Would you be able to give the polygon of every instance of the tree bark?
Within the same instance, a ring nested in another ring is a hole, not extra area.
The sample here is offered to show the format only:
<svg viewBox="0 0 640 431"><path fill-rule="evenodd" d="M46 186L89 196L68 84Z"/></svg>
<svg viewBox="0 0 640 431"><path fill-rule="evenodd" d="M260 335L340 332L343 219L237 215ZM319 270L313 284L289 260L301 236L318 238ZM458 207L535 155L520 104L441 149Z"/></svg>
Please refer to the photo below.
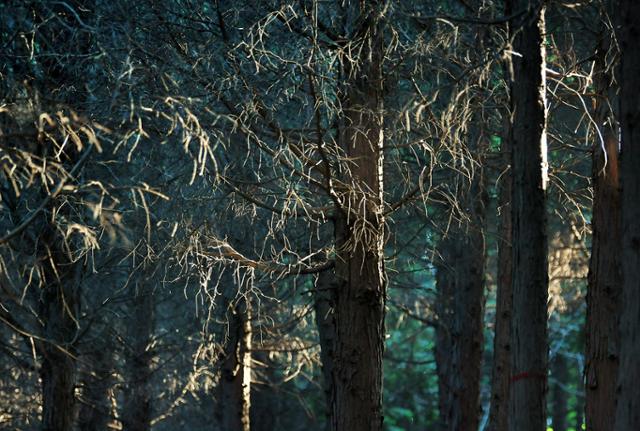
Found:
<svg viewBox="0 0 640 431"><path fill-rule="evenodd" d="M485 256L483 232L484 206L482 202L476 210L469 213L475 224L452 227L447 238L442 240L436 278L439 300L438 314L439 324L436 328L436 361L439 381L440 401L440 417L445 430L475 430L479 427L480 407L479 402L481 369L483 346L483 329ZM471 196L462 196L461 200L483 201L482 197L475 194ZM474 183L481 181L474 178Z"/></svg>
<svg viewBox="0 0 640 431"><path fill-rule="evenodd" d="M152 360L153 354L149 347L152 338L154 327L155 301L153 294L149 289L143 288L134 293L128 337L130 344L127 348L126 357L126 372L127 384L125 388L122 416L123 431L149 431L151 427L151 389L150 384L152 369Z"/></svg>
<svg viewBox="0 0 640 431"><path fill-rule="evenodd" d="M331 404L331 429L337 431L378 431L382 429L382 361L384 345L384 310L386 283L384 271L383 170L383 105L381 64L383 59L383 39L379 22L382 2L362 3L356 5L354 1L349 7L359 9L357 14L360 27L352 43L359 45L352 64L345 66L344 113L340 142L346 158L342 163L346 187L341 196L342 201L336 219L336 236L337 254L335 271L339 286L336 293L335 323L336 327L332 381L336 391Z"/></svg>
<svg viewBox="0 0 640 431"><path fill-rule="evenodd" d="M483 343L482 325L484 290L484 254L468 240L459 237L450 240L442 254L442 261L437 271L449 274L437 277L439 296L443 306L439 311L439 324L436 330L437 336L436 357L439 381L440 399L440 416L446 430L473 430L478 428L480 408L479 404L481 359Z"/></svg>
<svg viewBox="0 0 640 431"><path fill-rule="evenodd" d="M42 259L44 279L44 286L39 306L39 315L44 325L43 334L45 341L39 343L39 350L42 360L40 371L42 386L42 431L71 431L75 417L75 391L76 379L75 338L78 329L77 319L80 300L78 289L82 267L71 263L66 252L60 248L60 241L53 227L47 224L42 240L46 252Z"/></svg>
<svg viewBox="0 0 640 431"><path fill-rule="evenodd" d="M620 0L621 22L620 39L621 43L621 86L620 117L622 132L622 149L620 162L622 190L622 305L622 313L620 327L620 361L618 373L618 395L615 430L620 431L640 429L640 398L637 386L640 381L640 202L640 125L640 106L637 101L640 90L640 55L638 51L640 44L640 3L634 0Z"/></svg>
<svg viewBox="0 0 640 431"><path fill-rule="evenodd" d="M326 405L325 414L329 420L333 400L335 396L335 384L333 383L334 363L334 347L336 339L336 324L335 319L336 291L339 286L336 285L336 279L334 271L330 270L319 273L314 292L314 305L315 319L320 341L322 370ZM327 421L326 429L330 429L330 420Z"/></svg>
<svg viewBox="0 0 640 431"><path fill-rule="evenodd" d="M545 188L546 190L546 152L545 59L543 40L544 28L544 7L527 0L511 0L511 10L517 11L529 9L515 29L513 50L520 55L513 57L513 81L511 87L512 126L511 130L513 187L512 192L513 286L513 305L511 325L511 382L509 406L509 430L520 431L542 431L546 429L546 417L545 396L547 388L548 337L547 330L548 269L547 254Z"/></svg>
<svg viewBox="0 0 640 431"><path fill-rule="evenodd" d="M244 299L228 298L227 315L227 331L224 344L224 355L222 359L221 372L218 390L218 418L222 430L250 431L251 363L251 341L252 333L251 329L250 308Z"/></svg>
<svg viewBox="0 0 640 431"><path fill-rule="evenodd" d="M612 35L604 26L596 56L594 79L596 87L595 120L600 129L603 142L597 137L593 151L592 179L594 188L592 227L592 247L589 268L587 295L585 393L586 397L586 416L587 430L604 431L612 429L616 407L616 382L619 359L619 330L621 279L620 252L620 201L618 149L618 132L611 106L616 97L612 88L614 83L612 66L607 65L614 45Z"/></svg>
<svg viewBox="0 0 640 431"><path fill-rule="evenodd" d="M507 429L508 423L508 406L511 377L511 367L510 363L511 349L510 345L511 341L512 288L512 233L511 210L512 176L510 165L510 146L508 138L504 138L501 143L501 152L506 170L502 175L499 192L500 232L498 240L498 258L497 281L493 360L490 409L488 431L503 431Z"/></svg>

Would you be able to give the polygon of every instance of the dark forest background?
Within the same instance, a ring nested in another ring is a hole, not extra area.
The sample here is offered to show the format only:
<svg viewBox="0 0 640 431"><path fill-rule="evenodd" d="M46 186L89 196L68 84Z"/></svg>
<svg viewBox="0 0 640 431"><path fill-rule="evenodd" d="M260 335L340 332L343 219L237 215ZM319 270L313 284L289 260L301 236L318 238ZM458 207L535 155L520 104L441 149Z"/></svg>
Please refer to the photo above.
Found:
<svg viewBox="0 0 640 431"><path fill-rule="evenodd" d="M640 384L639 345L640 189L638 120L640 6L632 0L368 0L138 0L0 0L0 429L57 431L282 430L525 430L640 430L640 402L633 386Z"/></svg>

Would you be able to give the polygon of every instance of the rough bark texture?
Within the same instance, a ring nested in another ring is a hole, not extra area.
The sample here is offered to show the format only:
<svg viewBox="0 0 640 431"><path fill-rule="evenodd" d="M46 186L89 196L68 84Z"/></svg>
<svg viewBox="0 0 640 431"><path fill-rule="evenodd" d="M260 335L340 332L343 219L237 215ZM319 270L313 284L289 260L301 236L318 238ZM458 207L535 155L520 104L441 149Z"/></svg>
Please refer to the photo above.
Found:
<svg viewBox="0 0 640 431"><path fill-rule="evenodd" d="M155 302L154 297L150 289L141 289L136 292L131 309L131 316L129 322L128 339L130 344L127 348L126 357L126 373L127 383L123 398L122 423L123 431L150 431L151 412L151 405L150 382L152 370L152 353L149 348L154 328L154 318Z"/></svg>
<svg viewBox="0 0 640 431"><path fill-rule="evenodd" d="M511 10L518 11L533 7L514 28L514 49L519 55L513 57L513 81L511 87L512 126L511 131L513 188L512 192L513 288L513 301L511 333L511 382L509 406L509 429L515 431L542 431L546 429L546 419L545 397L547 386L547 364L548 360L547 319L548 275L545 202L546 174L546 122L543 33L544 35L544 7L528 0L512 0Z"/></svg>
<svg viewBox="0 0 640 431"><path fill-rule="evenodd" d="M436 359L439 379L440 401L440 417L445 430L474 430L478 428L480 411L479 400L483 340L484 262L483 238L480 232L464 232L457 229L453 236L445 240L440 251L442 261L438 265L437 283L440 306L438 311L439 323L436 329Z"/></svg>
<svg viewBox="0 0 640 431"><path fill-rule="evenodd" d="M640 2L633 0L620 0L621 28L619 40L621 41L621 91L620 116L622 132L621 171L622 195L622 272L623 276L622 293L622 312L620 328L620 361L618 377L618 395L615 430L619 431L636 430L640 429L640 396L638 396L638 384L640 380L640 206L640 105L637 98L640 93L640 53L637 49L640 45Z"/></svg>
<svg viewBox="0 0 640 431"><path fill-rule="evenodd" d="M349 161L343 162L348 171L345 181L347 188L342 193L342 205L336 220L336 238L338 254L335 271L339 286L337 290L335 315L336 327L332 382L336 391L331 403L331 429L338 431L377 431L382 429L382 361L384 345L384 308L386 283L383 264L384 225L382 199L383 122L382 117L382 80L381 67L383 38L378 24L381 3L354 3L349 6L357 11L359 29L356 43L362 44L354 61L345 72L344 120L340 138L342 148Z"/></svg>
<svg viewBox="0 0 640 431"><path fill-rule="evenodd" d="M553 431L567 431L567 422L568 404L566 388L568 385L568 371L566 358L562 354L557 354L553 360L551 374L554 378L552 398L552 425Z"/></svg>
<svg viewBox="0 0 640 431"><path fill-rule="evenodd" d="M229 303L227 315L227 326L228 330L225 338L224 356L222 360L220 381L218 388L218 418L222 430L250 431L251 359L251 338L252 334L249 308L243 299L237 301L233 300Z"/></svg>
<svg viewBox="0 0 640 431"><path fill-rule="evenodd" d="M619 360L618 356L621 278L620 253L620 204L618 148L618 133L611 106L616 98L613 89L613 71L609 65L615 47L609 30L605 28L596 55L594 79L596 87L595 120L600 128L603 144L599 135L594 144L592 176L594 187L592 226L592 246L589 270L587 295L585 392L586 396L586 417L587 429L594 431L605 431L613 428L616 405L616 382Z"/></svg>
<svg viewBox="0 0 640 431"><path fill-rule="evenodd" d="M512 246L511 199L512 185L510 162L511 157L509 139L505 138L501 143L501 151L506 171L502 175L499 192L500 234L498 240L498 264L494 340L491 393L491 398L488 431L503 431L507 429L508 421L508 405L511 376L510 358L512 298Z"/></svg>

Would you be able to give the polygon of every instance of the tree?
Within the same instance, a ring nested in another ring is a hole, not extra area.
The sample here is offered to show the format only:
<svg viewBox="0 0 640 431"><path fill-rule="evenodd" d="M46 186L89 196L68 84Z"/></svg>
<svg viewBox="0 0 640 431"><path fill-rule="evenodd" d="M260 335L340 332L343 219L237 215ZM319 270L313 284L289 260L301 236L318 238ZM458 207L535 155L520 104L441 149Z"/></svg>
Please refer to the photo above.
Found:
<svg viewBox="0 0 640 431"><path fill-rule="evenodd" d="M616 401L616 382L618 363L621 274L620 259L620 196L618 151L619 145L617 121L615 117L616 89L614 74L617 48L614 39L613 2L605 2L600 13L601 25L598 45L596 49L594 117L597 129L594 134L592 177L594 186L592 226L592 242L587 294L586 355L585 383L586 387L586 423L589 430L597 431L611 429L615 417Z"/></svg>
<svg viewBox="0 0 640 431"><path fill-rule="evenodd" d="M620 7L621 25L619 35L621 51L620 84L621 89L620 114L622 148L620 166L620 174L622 186L621 224L622 296L622 312L620 324L620 362L618 370L618 394L615 429L619 431L640 428L640 399L637 392L637 385L640 380L640 368L637 361L640 356L640 275L640 191L640 135L637 125L640 120L640 108L634 95L640 93L640 60L637 49L640 43L640 3L629 0L621 0Z"/></svg>
<svg viewBox="0 0 640 431"><path fill-rule="evenodd" d="M512 221L513 273L513 298L511 328L511 386L509 404L509 429L522 431L531 430L542 431L546 426L545 396L547 387L548 344L547 339L547 287L548 283L545 192L546 186L546 97L545 93L544 6L527 0L515 0L510 3L512 11L526 11L513 28L513 49L518 55L513 55L513 72L510 92L512 122L510 139L512 152Z"/></svg>

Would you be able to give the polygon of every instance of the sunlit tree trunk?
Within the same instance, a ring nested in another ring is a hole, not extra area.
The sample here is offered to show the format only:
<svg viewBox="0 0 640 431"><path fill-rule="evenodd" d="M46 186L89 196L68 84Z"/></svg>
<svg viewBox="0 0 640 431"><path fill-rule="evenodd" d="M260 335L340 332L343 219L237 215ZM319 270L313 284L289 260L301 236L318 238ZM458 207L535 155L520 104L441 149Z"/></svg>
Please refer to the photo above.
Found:
<svg viewBox="0 0 640 431"><path fill-rule="evenodd" d="M619 332L621 277L620 254L620 199L618 149L618 132L612 107L617 97L614 93L613 65L607 63L613 61L612 50L616 48L612 38L613 29L603 26L600 43L597 48L594 75L596 90L595 103L596 113L594 117L599 129L595 136L592 173L594 189L592 227L592 243L587 294L585 394L586 398L586 421L588 430L599 431L611 430L614 423L616 404L616 382L619 359ZM605 20L610 15L603 13L601 19Z"/></svg>
<svg viewBox="0 0 640 431"><path fill-rule="evenodd" d="M217 408L216 412L221 429L227 430L250 431L251 385L251 341L252 333L251 328L250 307L245 297L237 298L237 290L236 285L229 276L223 276L223 280L232 281L225 286L224 301L226 313L223 318L225 323L224 338L224 351L221 360L221 370L217 396Z"/></svg>
<svg viewBox="0 0 640 431"><path fill-rule="evenodd" d="M640 131L640 105L637 98L640 93L640 53L637 49L640 45L640 2L633 0L620 0L621 22L620 32L621 54L620 83L621 81L620 120L622 131L622 148L620 164L622 191L622 239L620 243L622 251L622 312L620 328L620 361L618 373L618 394L615 429L619 431L636 430L640 429L640 398L638 390L640 379L640 217Z"/></svg>
<svg viewBox="0 0 640 431"><path fill-rule="evenodd" d="M525 0L511 0L511 11L530 10L513 26L514 38L513 50L519 54L513 56L513 81L510 89L512 114L511 142L512 146L512 195L513 297L511 335L511 382L509 406L509 429L513 431L542 431L546 429L546 413L545 398L547 387L547 367L548 357L547 324L548 274L545 202L546 176L546 119L545 98L544 7L537 2Z"/></svg>
<svg viewBox="0 0 640 431"><path fill-rule="evenodd" d="M358 45L350 64L345 65L344 80L343 120L340 141L347 160L343 161L346 188L342 195L342 205L336 217L336 240L338 253L335 270L337 281L335 316L336 328L332 381L335 386L335 395L331 401L331 429L338 431L377 431L382 429L382 361L384 345L384 309L386 284L383 259L384 226L382 201L383 185L383 164L382 75L383 37L379 20L383 2L362 3L358 5L354 2L347 7L357 10L359 29L351 42Z"/></svg>

